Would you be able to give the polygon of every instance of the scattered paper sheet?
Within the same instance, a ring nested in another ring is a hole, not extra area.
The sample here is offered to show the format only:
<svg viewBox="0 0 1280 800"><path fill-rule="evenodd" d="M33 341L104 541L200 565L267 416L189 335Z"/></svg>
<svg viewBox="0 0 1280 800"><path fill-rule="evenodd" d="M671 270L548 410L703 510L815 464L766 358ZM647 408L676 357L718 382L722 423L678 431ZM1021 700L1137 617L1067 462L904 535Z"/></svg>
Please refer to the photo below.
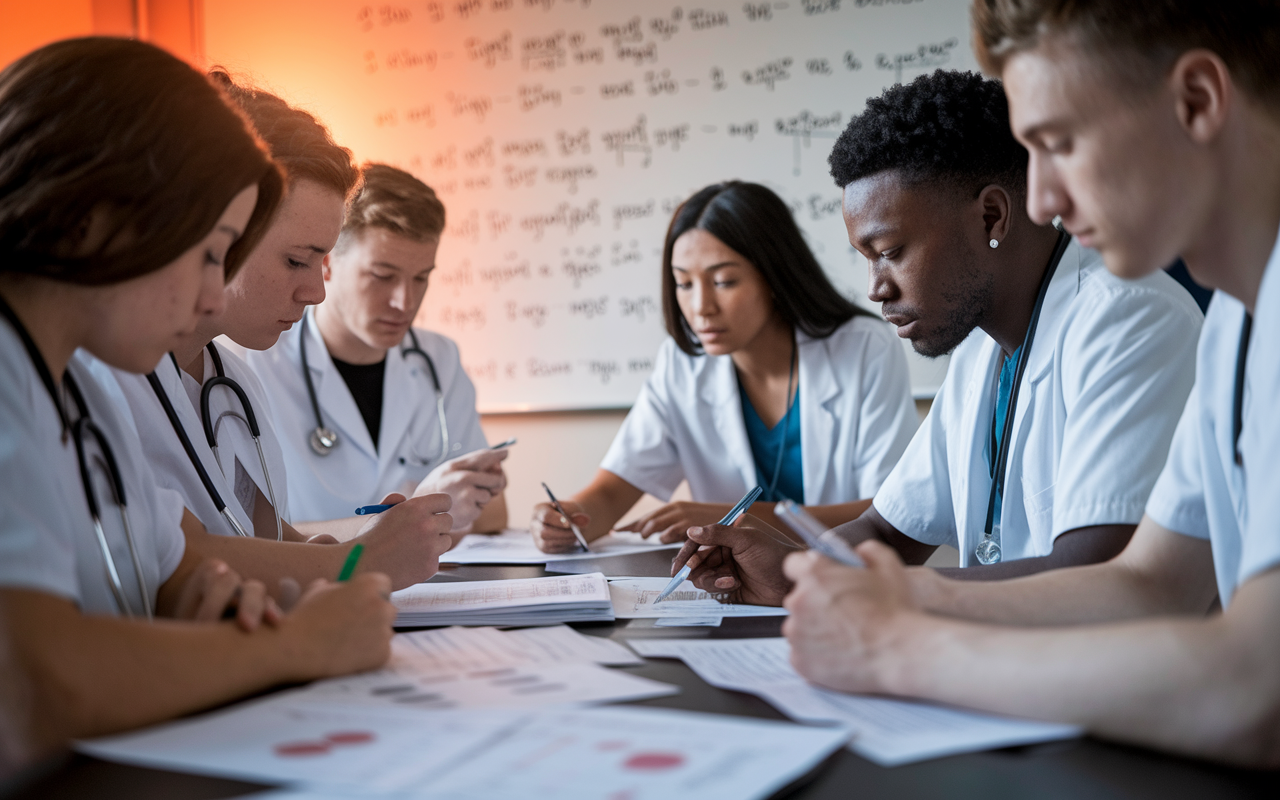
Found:
<svg viewBox="0 0 1280 800"><path fill-rule="evenodd" d="M653 602L669 582L669 578L644 577L640 578L616 578L607 580L615 616L620 619L638 618L697 617L786 616L786 610L780 607L728 604L719 602L712 594L698 589L690 582L686 581L661 603Z"/></svg>
<svg viewBox="0 0 1280 800"><path fill-rule="evenodd" d="M488 669L507 666L565 663L591 663L616 666L643 663L632 651L619 642L602 637L584 635L564 625L505 630L489 627L453 627L396 634L392 641L392 659L387 668L399 672L417 674Z"/></svg>
<svg viewBox="0 0 1280 800"><path fill-rule="evenodd" d="M498 534L469 534L440 558L441 563L454 564L538 564L613 556L662 550L678 549L682 543L661 544L656 537L642 538L639 534L627 532L613 532L592 542L589 551L560 554L550 554L537 549L528 530L507 529Z"/></svg>
<svg viewBox="0 0 1280 800"><path fill-rule="evenodd" d="M405 675L383 671L320 681L288 692L290 702L335 703L365 706L414 708L425 711L489 708L526 709L550 706L622 702L674 695L680 692L680 687L587 663L564 663L544 665L497 667L466 672Z"/></svg>
<svg viewBox="0 0 1280 800"><path fill-rule="evenodd" d="M458 625L544 625L575 621L610 621L614 619L608 586L602 573L474 582L422 583L392 593L392 601L399 611L395 625L404 627Z"/></svg>
<svg viewBox="0 0 1280 800"><path fill-rule="evenodd" d="M667 616L655 619L653 627L719 627L723 620L723 616L699 616L679 617Z"/></svg>
<svg viewBox="0 0 1280 800"><path fill-rule="evenodd" d="M269 699L127 735L78 743L78 749L101 758L152 767L287 784L296 789L257 795L264 800L328 800L393 793L400 797L446 800L496 800L516 797L537 800L597 800L607 798L654 800L688 797L710 800L765 798L807 772L846 742L851 732L841 728L809 728L787 723L651 708L606 708L528 712L441 712L429 715L397 709L298 707Z"/></svg>
<svg viewBox="0 0 1280 800"><path fill-rule="evenodd" d="M1076 726L1003 717L927 703L846 694L812 687L791 667L789 644L782 638L728 640L680 640L632 639L627 643L643 656L680 658L704 680L715 686L759 695L791 718L807 722L837 722L855 729L856 735L849 749L883 766L894 766L949 755L1075 737L1083 732Z"/></svg>

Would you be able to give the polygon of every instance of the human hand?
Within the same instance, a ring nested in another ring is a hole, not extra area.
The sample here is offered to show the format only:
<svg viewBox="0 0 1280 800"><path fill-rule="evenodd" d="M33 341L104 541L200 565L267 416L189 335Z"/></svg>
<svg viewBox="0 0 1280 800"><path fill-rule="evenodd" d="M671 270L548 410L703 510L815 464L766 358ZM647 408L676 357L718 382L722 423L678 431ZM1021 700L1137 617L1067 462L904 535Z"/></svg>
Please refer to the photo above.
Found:
<svg viewBox="0 0 1280 800"><path fill-rule="evenodd" d="M705 591L728 594L729 602L776 606L781 604L791 585L782 573L782 561L788 554L803 549L787 537L757 518L744 514L732 527L716 524L688 529L688 539L673 561L672 576L688 561L693 567L690 577L695 586Z"/></svg>
<svg viewBox="0 0 1280 800"><path fill-rule="evenodd" d="M223 561L209 558L202 561L183 584L174 613L175 618L203 622L217 622L231 615L241 631L252 632L264 623L274 626L281 620L282 613L276 602L267 594L265 586L260 580L244 580Z"/></svg>
<svg viewBox="0 0 1280 800"><path fill-rule="evenodd" d="M301 681L344 675L380 667L388 661L396 609L389 600L392 582L386 575L374 572L364 572L341 584L320 580L313 582L292 611L282 619L279 627L288 644L284 650L295 659L295 679Z"/></svg>
<svg viewBox="0 0 1280 800"><path fill-rule="evenodd" d="M498 450L482 449L447 461L436 467L419 484L413 493L414 497L432 493L447 493L452 500L451 514L454 519L454 532L467 532L489 502L506 488L507 480L500 463L510 455L506 448Z"/></svg>
<svg viewBox="0 0 1280 800"><path fill-rule="evenodd" d="M579 545L566 519L549 503L541 503L535 506L530 527L530 531L536 546L545 553L567 553L578 549ZM591 517L584 513L580 504L569 501L561 501L560 505L572 518L573 522L581 529L590 523Z"/></svg>
<svg viewBox="0 0 1280 800"><path fill-rule="evenodd" d="M426 580L438 570L438 558L452 546L452 540L448 535L454 524L449 512L451 501L447 494L426 494L406 500L402 494L391 493L381 501L393 507L371 517L351 543L363 543L364 554L356 569L357 573L378 572L388 576L394 589L400 589Z"/></svg>
<svg viewBox="0 0 1280 800"><path fill-rule="evenodd" d="M656 534L662 543L672 543L686 540L689 527L713 525L730 510L731 506L723 504L697 503L689 501L677 501L666 505L639 518L615 528L620 531L639 532L644 539Z"/></svg>
<svg viewBox="0 0 1280 800"><path fill-rule="evenodd" d="M908 576L897 552L879 541L867 541L855 548L867 567L861 568L846 567L810 551L789 556L784 563L785 574L796 584L783 603L790 613L781 630L791 644L792 662L798 672L812 682L835 689L852 692L891 692L884 679L886 672L882 667L890 652L889 635L900 635L908 626L905 620L918 610L911 599Z"/></svg>

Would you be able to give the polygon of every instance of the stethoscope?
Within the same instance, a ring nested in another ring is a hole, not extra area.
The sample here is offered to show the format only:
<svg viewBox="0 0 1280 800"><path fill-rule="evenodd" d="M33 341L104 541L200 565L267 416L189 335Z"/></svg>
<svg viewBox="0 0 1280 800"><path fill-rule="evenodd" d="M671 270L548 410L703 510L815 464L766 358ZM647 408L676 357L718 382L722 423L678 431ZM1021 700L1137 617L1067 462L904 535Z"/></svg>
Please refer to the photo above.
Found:
<svg viewBox="0 0 1280 800"><path fill-rule="evenodd" d="M8 304L0 297L0 311L18 333L29 356L56 409L65 431L70 431L75 444L80 476L99 547L102 553L110 589L119 608L125 615L133 617L134 613L125 594L117 565L109 547L101 521L100 507L92 487L92 481L84 444L86 435L92 436L98 444L120 515L123 530L134 568L144 614L149 621L154 615L144 575L127 514L127 504L122 477L112 449L104 433L91 419L87 404L70 371L64 373L63 384L75 403L79 416L75 423L71 423L57 392L48 366L25 327Z"/></svg>
<svg viewBox="0 0 1280 800"><path fill-rule="evenodd" d="M1235 463L1239 466L1243 466L1243 459L1239 447L1243 424L1243 405L1246 371L1246 365L1251 336L1252 320L1252 314L1246 311L1243 319L1238 347L1233 399L1233 454Z"/></svg>
<svg viewBox="0 0 1280 800"><path fill-rule="evenodd" d="M317 456L328 456L339 443L338 433L324 425L313 380L310 374L306 343L308 334L307 330L308 316L303 316L300 332L300 354L301 366L316 425L309 437L310 446ZM443 392L433 360L421 347L414 331L410 327L408 334L411 347L401 347L402 358L406 359L411 355L419 355L427 366L435 394L438 419L441 433L441 443L440 462L447 460L449 455L449 434ZM425 466L431 462L423 458L415 458L416 466Z"/></svg>
<svg viewBox="0 0 1280 800"><path fill-rule="evenodd" d="M252 405L242 387L234 380L226 376L220 354L212 341L205 345L214 365L215 375L202 385L200 400L200 415L207 443L219 464L217 434L223 419L228 416L240 420L248 429L256 447L264 477L269 501L272 505L279 541L283 541L282 518L274 493L267 463L260 439L261 432ZM225 519L237 535L247 537L251 535L243 528L229 509L214 485L199 456L195 451L184 427L154 370L147 378L182 446L219 514ZM243 415L230 410L224 412L215 419L211 419L210 400L212 389L222 385L235 394L241 404ZM170 359L180 378L183 373L171 352Z"/></svg>
<svg viewBox="0 0 1280 800"><path fill-rule="evenodd" d="M992 466L992 480L983 538L975 549L975 556L981 565L991 565L1001 562L1000 526L994 522L997 503L1002 503L1005 473L1010 447L1018 396L1022 379L1034 340L1039 317L1053 276L1071 240L1070 235L1061 231L1040 286L1029 324L1021 347L1009 398L1000 443L996 449L996 416L998 409L993 414L991 429L992 449L998 452Z"/></svg>
<svg viewBox="0 0 1280 800"><path fill-rule="evenodd" d="M797 376L798 349L793 339L793 346L789 368L789 375L787 391L788 404L780 424L782 432L773 472L772 477L767 488L763 494L763 500L767 502L776 502L781 500L788 499L778 495L776 489L780 477L783 459L785 453L789 419L798 398L792 396L793 382Z"/></svg>

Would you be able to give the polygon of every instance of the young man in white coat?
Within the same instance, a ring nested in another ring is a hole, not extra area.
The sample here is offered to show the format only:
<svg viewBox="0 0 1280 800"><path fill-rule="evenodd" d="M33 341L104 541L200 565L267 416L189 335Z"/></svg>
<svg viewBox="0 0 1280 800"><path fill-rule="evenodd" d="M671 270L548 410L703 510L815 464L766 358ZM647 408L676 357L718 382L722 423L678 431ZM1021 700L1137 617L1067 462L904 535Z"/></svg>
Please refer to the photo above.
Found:
<svg viewBox="0 0 1280 800"><path fill-rule="evenodd" d="M1144 517L1126 551L1107 563L994 584L958 584L920 570L904 570L893 554L870 541L859 549L869 569L847 569L807 554L787 561L787 574L798 584L787 602L794 664L811 680L840 689L927 697L994 711L1078 723L1094 735L1258 767L1280 767L1280 465L1280 239L1280 4L1276 0L1083 2L987 0L974 4L979 56L1006 81L1014 131L1031 151L1027 205L1034 220L1061 219L1101 251L1111 272L1129 278L1149 274L1180 253L1197 281L1218 290L1207 312L1197 358L1197 381ZM1216 593L1224 608L1207 614Z"/></svg>
<svg viewBox="0 0 1280 800"><path fill-rule="evenodd" d="M953 351L948 374L924 423L865 514L835 530L853 543L873 538L891 544L908 563L922 564L938 545L948 544L960 550L959 578L992 579L1105 560L1123 549L1139 520L1194 379L1193 355L1202 315L1187 291L1162 272L1130 283L1109 275L1098 254L1025 211L1026 150L1012 138L1002 86L972 73L940 71L888 89L849 124L830 155L833 178L844 190L843 211L850 241L870 262L870 297L917 351L929 357ZM698 544L723 544L693 576L700 587L743 594L751 602L781 603L788 585L780 570L786 542L757 531L710 526L695 533L677 561L682 563Z"/></svg>
<svg viewBox="0 0 1280 800"><path fill-rule="evenodd" d="M340 519L394 491L408 495L439 492L451 495L455 532L500 530L506 525L504 450L488 451L475 406L475 389L462 367L456 343L440 334L411 326L427 290L445 220L445 208L430 188L406 172L380 163L363 167L363 186L349 207L337 245L324 261L325 299L267 351L246 353L247 361L263 383L285 455L290 515L299 529L311 534L329 533L341 538L346 525Z"/></svg>

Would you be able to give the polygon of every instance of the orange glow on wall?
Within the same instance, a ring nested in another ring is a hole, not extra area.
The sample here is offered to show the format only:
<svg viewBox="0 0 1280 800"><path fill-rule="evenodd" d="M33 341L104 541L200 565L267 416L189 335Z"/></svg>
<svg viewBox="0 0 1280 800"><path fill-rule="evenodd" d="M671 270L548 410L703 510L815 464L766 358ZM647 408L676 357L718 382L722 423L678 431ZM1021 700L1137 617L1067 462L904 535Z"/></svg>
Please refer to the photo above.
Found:
<svg viewBox="0 0 1280 800"><path fill-rule="evenodd" d="M0 0L0 65L6 65L32 50L59 39L89 35L94 33L93 0L41 0L37 3L30 0Z"/></svg>

